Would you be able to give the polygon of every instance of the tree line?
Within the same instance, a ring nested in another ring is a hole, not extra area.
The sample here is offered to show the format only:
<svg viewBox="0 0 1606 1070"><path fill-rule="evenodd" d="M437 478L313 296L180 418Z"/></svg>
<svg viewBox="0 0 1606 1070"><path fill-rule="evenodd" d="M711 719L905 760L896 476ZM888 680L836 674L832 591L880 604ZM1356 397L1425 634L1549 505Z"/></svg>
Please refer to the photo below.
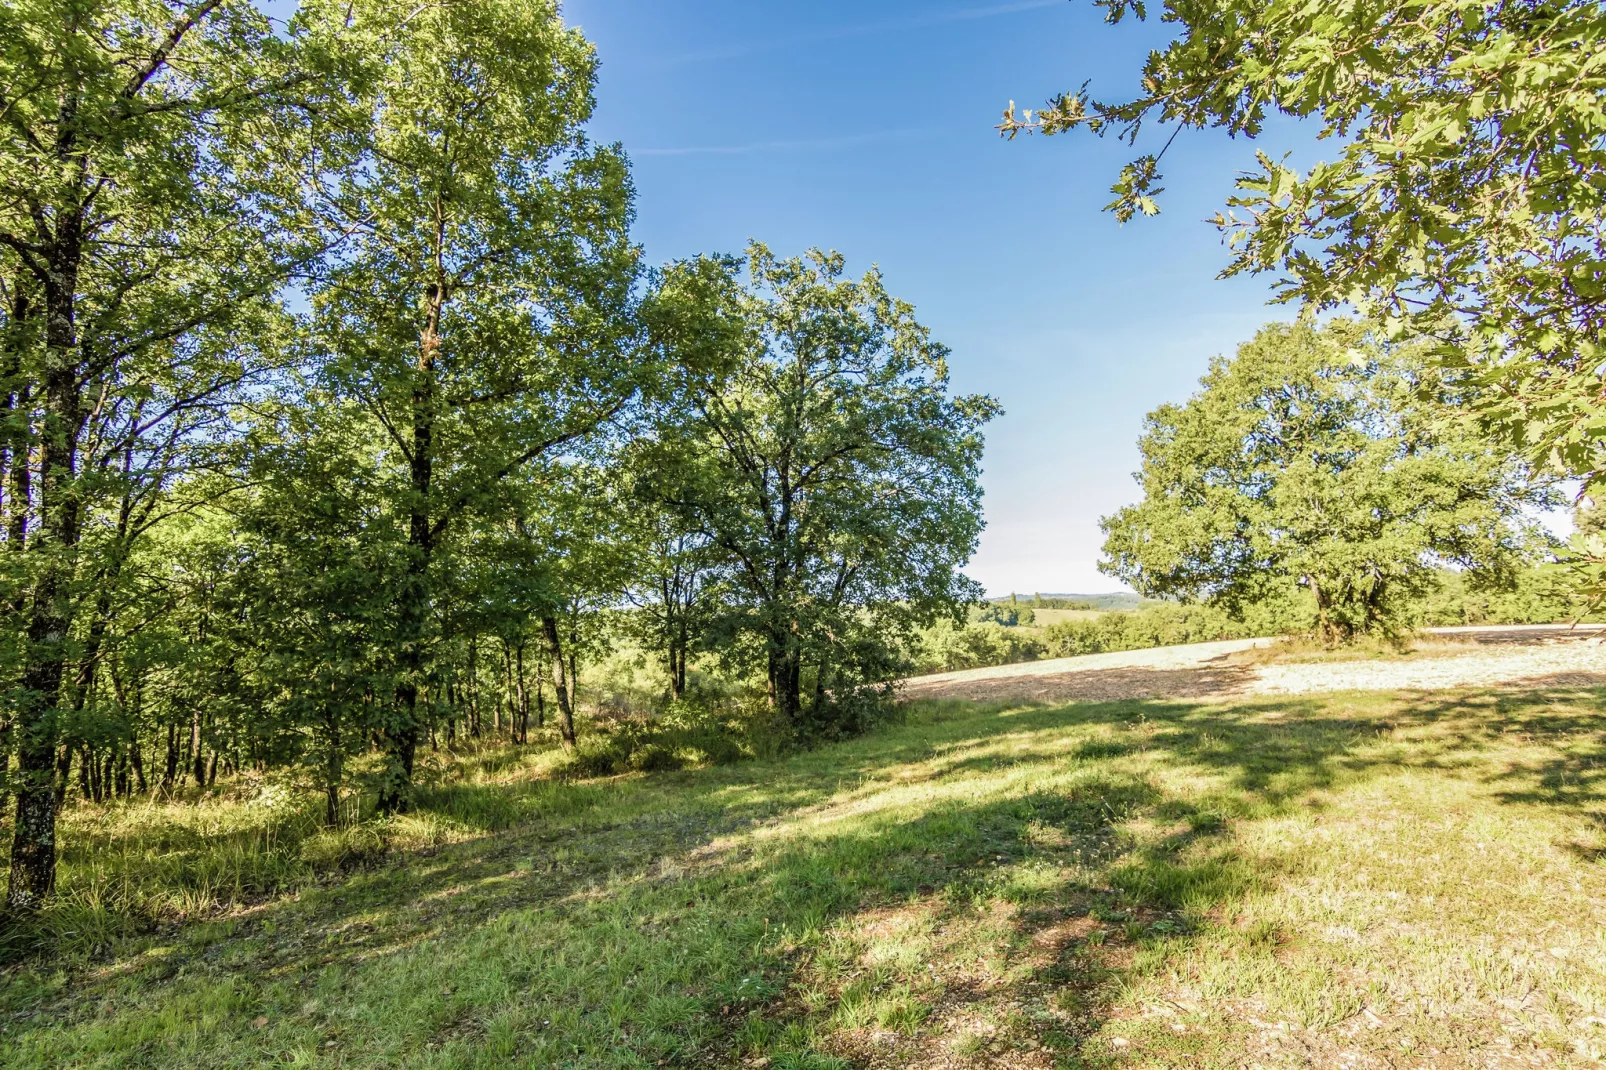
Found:
<svg viewBox="0 0 1606 1070"><path fill-rule="evenodd" d="M951 396L944 349L874 272L853 278L837 254L779 257L763 246L649 268L630 236L634 200L625 150L588 139L597 58L550 0L447 0L419 5L308 0L283 24L243 0L32 0L0 9L0 615L0 770L13 823L8 909L34 911L53 893L56 815L71 788L94 800L201 783L242 768L295 768L323 794L331 823L363 788L381 813L409 808L420 749L467 736L526 741L549 721L574 742L578 679L624 622L663 665L671 699L683 698L694 656L758 683L776 719L793 732L844 731L884 698L901 665L898 640L980 594L960 571L980 533L979 460L991 399Z"/></svg>

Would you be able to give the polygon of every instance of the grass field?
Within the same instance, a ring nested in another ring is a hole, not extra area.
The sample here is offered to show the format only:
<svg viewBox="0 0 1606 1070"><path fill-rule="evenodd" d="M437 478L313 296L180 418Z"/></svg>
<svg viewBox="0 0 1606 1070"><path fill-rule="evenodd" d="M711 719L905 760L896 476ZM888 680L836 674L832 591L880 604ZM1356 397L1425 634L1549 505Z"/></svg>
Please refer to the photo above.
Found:
<svg viewBox="0 0 1606 1070"><path fill-rule="evenodd" d="M1601 692L1419 697L1353 694L1208 705L1148 701L1049 708L925 706L875 736L774 761L572 784L542 778L545 758L483 755L429 792L414 818L317 835L272 790L209 803L187 825L163 806L73 813L66 838L93 841L69 858L66 882L88 934L61 929L62 951L13 965L0 978L0 1065L8 1067L888 1067L1585 1066L1606 1050L1606 890ZM163 916L159 925L119 932L128 911Z"/></svg>
<svg viewBox="0 0 1606 1070"><path fill-rule="evenodd" d="M1093 620L1105 615L1107 611L1071 609L1038 608L1033 610L1034 618L1034 625L1038 627L1047 627L1068 621Z"/></svg>

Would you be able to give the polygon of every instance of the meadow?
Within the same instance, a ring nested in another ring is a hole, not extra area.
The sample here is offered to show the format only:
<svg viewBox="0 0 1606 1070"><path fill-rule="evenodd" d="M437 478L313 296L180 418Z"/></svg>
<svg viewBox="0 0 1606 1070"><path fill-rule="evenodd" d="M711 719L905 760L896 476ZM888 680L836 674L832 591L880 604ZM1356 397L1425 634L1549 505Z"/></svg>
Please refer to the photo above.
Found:
<svg viewBox="0 0 1606 1070"><path fill-rule="evenodd" d="M1033 608L1035 626L1048 627L1068 621L1097 620L1109 610L1086 609L1039 608Z"/></svg>
<svg viewBox="0 0 1606 1070"><path fill-rule="evenodd" d="M588 778L558 773L561 750L494 748L441 759L415 813L322 832L297 795L272 782L234 782L182 803L124 802L69 810L53 953L17 948L0 981L0 1067L420 1067L891 1066L1590 1065L1606 1051L1606 840L1602 833L1602 691L1573 689L1522 693L1358 693L1206 703L1157 700L1059 706L911 703L898 723L857 740L729 766Z"/></svg>

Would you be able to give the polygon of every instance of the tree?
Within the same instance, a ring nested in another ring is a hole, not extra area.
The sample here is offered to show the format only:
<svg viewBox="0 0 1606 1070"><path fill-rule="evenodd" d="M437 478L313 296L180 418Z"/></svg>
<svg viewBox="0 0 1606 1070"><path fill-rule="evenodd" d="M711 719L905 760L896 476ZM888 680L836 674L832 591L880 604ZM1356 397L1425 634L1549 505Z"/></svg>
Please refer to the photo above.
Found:
<svg viewBox="0 0 1606 1070"><path fill-rule="evenodd" d="M885 685L897 673L895 646L914 628L979 597L979 587L960 573L979 536L981 427L998 409L986 396L948 397L947 352L916 320L911 306L888 295L876 270L857 281L845 279L841 256L812 251L806 258L778 259L759 243L748 248L745 284L731 274L722 307L734 310L742 328L717 355L701 351L684 365L676 405L647 464L646 486L680 516L682 529L706 538L725 566L730 586L724 621L762 667L772 708L787 724L802 727L806 715L827 723L864 684ZM812 677L812 702L804 707L805 677Z"/></svg>
<svg viewBox="0 0 1606 1070"><path fill-rule="evenodd" d="M407 533L408 572L397 599L398 682L387 737L387 773L380 808L393 811L407 808L415 750L426 721L418 701L432 671L441 546L478 511L499 509L498 484L593 431L624 408L638 387L631 313L638 252L628 239L632 192L621 152L588 144L581 129L593 106L594 54L578 31L563 26L552 0L516 0L412 6L342 0L326 6L325 19L347 18L372 46L363 97L371 117L371 143L334 200L336 213L355 230L339 264L314 289L314 320L332 392L362 402L387 432L393 457L408 477L395 506Z"/></svg>
<svg viewBox="0 0 1606 1070"><path fill-rule="evenodd" d="M237 527L249 537L248 553L230 577L239 596L243 635L237 645L257 660L260 692L252 706L254 733L292 738L287 757L299 758L324 797L326 824L339 824L348 758L366 749L370 731L385 722L375 711L394 691L393 637L395 593L404 572L404 543L383 511L388 497L376 487L390 476L376 447L383 438L372 417L348 404L322 405L314 398L288 412L289 432L253 457L255 487L239 494Z"/></svg>
<svg viewBox="0 0 1606 1070"><path fill-rule="evenodd" d="M11 685L18 765L14 788L17 805L7 906L34 911L54 888L56 771L86 529L107 489L103 461L162 442L175 415L211 405L250 375L252 347L228 340L269 301L293 267L315 253L286 222L302 204L280 156L294 142L276 134L297 127L292 115L318 84L294 63L300 44L276 36L266 18L246 0L202 0L189 4L143 0L31 0L0 9L0 288L0 355L8 550L22 557L8 623L23 638L20 671ZM105 564L89 560L91 576Z"/></svg>
<svg viewBox="0 0 1606 1070"><path fill-rule="evenodd" d="M1537 536L1524 508L1549 503L1550 491L1510 455L1454 417L1453 397L1418 348L1382 344L1361 324L1337 320L1321 330L1306 323L1266 326L1230 360L1217 359L1187 404L1162 406L1149 415L1141 441L1143 501L1101 521L1107 538L1102 569L1147 596L1206 601L1238 614L1299 584L1315 604L1317 632L1330 643L1397 627L1404 607L1434 587L1438 568L1451 563L1490 583L1508 582Z"/></svg>
<svg viewBox="0 0 1606 1070"><path fill-rule="evenodd" d="M1301 170L1260 153L1260 172L1241 178L1229 213L1216 218L1236 248L1225 274L1283 272L1278 296L1321 310L1347 302L1382 318L1392 335L1433 337L1440 360L1467 375L1476 409L1550 469L1597 483L1606 467L1606 391L1601 390L1606 318L1606 9L1591 0L1499 0L1471 5L1448 0L1313 4L1282 0L1251 4L1208 0L1202 3L1166 3L1163 20L1179 27L1174 41L1148 56L1137 96L1104 102L1083 89L1055 97L1037 114L1007 108L1000 128L1008 137L1029 129L1051 134L1081 128L1134 140L1149 122L1192 128L1219 127L1254 139L1273 113L1303 118L1342 145L1332 157ZM1140 157L1122 171L1111 206L1120 219L1157 212L1160 150ZM1146 14L1144 0L1115 0L1105 5L1109 22Z"/></svg>
<svg viewBox="0 0 1606 1070"><path fill-rule="evenodd" d="M707 535L682 530L675 513L650 500L634 516L634 537L640 591L630 594L638 608L631 618L645 647L662 655L671 702L683 699L687 687L689 658L702 640L714 608L713 591L721 577L716 553Z"/></svg>

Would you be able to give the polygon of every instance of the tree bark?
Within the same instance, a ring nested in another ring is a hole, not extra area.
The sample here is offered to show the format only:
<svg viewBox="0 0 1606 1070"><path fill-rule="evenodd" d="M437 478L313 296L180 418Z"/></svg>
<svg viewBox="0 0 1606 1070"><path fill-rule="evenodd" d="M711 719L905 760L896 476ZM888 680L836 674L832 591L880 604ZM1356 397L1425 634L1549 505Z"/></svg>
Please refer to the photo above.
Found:
<svg viewBox="0 0 1606 1070"><path fill-rule="evenodd" d="M338 710L331 696L324 709L324 736L325 754L323 783L326 806L325 821L327 826L335 828L339 823L340 791L343 779L343 743Z"/></svg>
<svg viewBox="0 0 1606 1070"><path fill-rule="evenodd" d="M801 667L799 655L794 644L785 640L778 642L772 640L768 661L768 674L769 694L772 707L782 722L790 726L799 723L801 710Z"/></svg>
<svg viewBox="0 0 1606 1070"><path fill-rule="evenodd" d="M535 675L535 692L537 723L537 729L544 729L545 717L545 710L544 687L541 675L538 671Z"/></svg>
<svg viewBox="0 0 1606 1070"><path fill-rule="evenodd" d="M522 638L516 649L516 680L518 707L519 741L520 745L527 745L529 741L530 702L524 656L525 643Z"/></svg>
<svg viewBox="0 0 1606 1070"><path fill-rule="evenodd" d="M137 735L131 735L129 746L129 756L133 774L134 788L140 794L145 794L148 789L143 764L142 748Z"/></svg>
<svg viewBox="0 0 1606 1070"><path fill-rule="evenodd" d="M196 705L192 710L190 727L189 746L190 772L195 783L201 787L205 786L204 744L202 737L202 715L200 706Z"/></svg>
<svg viewBox="0 0 1606 1070"><path fill-rule="evenodd" d="M557 622L555 617L548 615L542 618L542 626L550 651L553 683L559 715L559 729L562 740L567 745L573 745L576 740L573 710Z"/></svg>
<svg viewBox="0 0 1606 1070"><path fill-rule="evenodd" d="M84 419L76 302L84 247L88 178L78 134L79 97L74 89L64 91L57 118L54 156L65 172L67 194L52 222L36 224L47 244L41 283L44 318L43 414L37 447L39 525L29 546L40 562L32 592L19 700L17 805L7 906L14 912L34 912L54 890L57 797L52 778L59 733L58 712L72 612L75 551L80 538L81 512L77 482L77 452Z"/></svg>
<svg viewBox="0 0 1606 1070"><path fill-rule="evenodd" d="M445 298L445 279L439 276L426 292L425 322L422 328L411 400L412 434L409 474L410 487L407 572L399 606L400 662L401 677L396 689L396 702L386 734L386 766L381 781L378 804L381 813L400 813L410 809L414 763L419 731L418 701L420 684L426 667L425 634L430 598L429 583L435 533L432 526L431 494L433 487L433 441L435 406L435 366L441 344L440 325ZM437 227L437 250L441 238Z"/></svg>
<svg viewBox="0 0 1606 1070"><path fill-rule="evenodd" d="M177 725L170 721L167 725L165 761L163 778L161 782L161 789L164 795L171 795L176 786L179 764L179 752L177 740Z"/></svg>

